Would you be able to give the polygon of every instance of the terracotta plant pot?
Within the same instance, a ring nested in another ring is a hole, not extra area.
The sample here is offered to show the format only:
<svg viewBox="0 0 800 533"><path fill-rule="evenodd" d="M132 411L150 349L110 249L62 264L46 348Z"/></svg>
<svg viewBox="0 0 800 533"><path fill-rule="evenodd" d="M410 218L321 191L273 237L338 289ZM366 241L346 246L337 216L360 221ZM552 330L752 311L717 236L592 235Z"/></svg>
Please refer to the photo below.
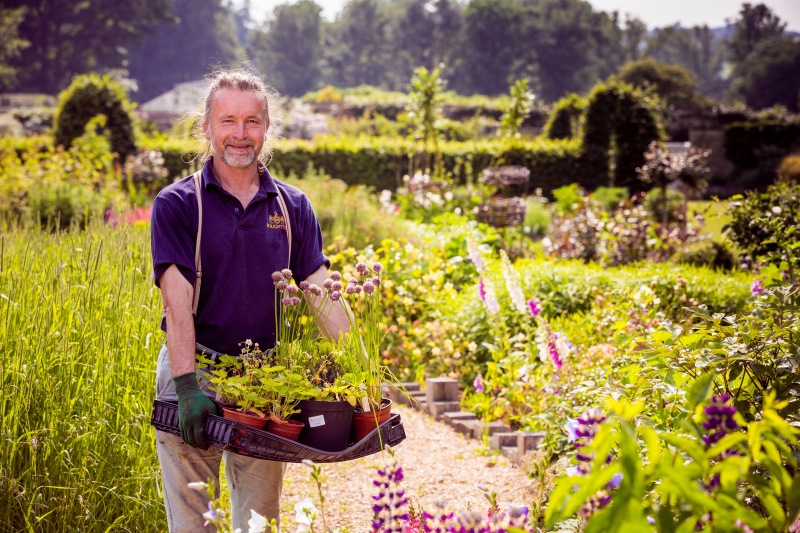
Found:
<svg viewBox="0 0 800 533"><path fill-rule="evenodd" d="M296 442L304 426L304 423L293 420L282 420L270 417L266 425L266 431L273 434L292 441Z"/></svg>
<svg viewBox="0 0 800 533"><path fill-rule="evenodd" d="M300 412L292 415L292 419L303 422L305 426L299 437L298 442L307 446L321 450L334 452L346 450L351 433L352 422L355 408L346 401L328 401L302 400L298 405Z"/></svg>
<svg viewBox="0 0 800 533"><path fill-rule="evenodd" d="M243 412L235 409L224 407L223 410L223 417L240 423L252 428L260 430L263 430L269 418ZM238 430L237 432L242 433L244 431Z"/></svg>
<svg viewBox="0 0 800 533"><path fill-rule="evenodd" d="M381 407L377 414L377 425L376 422L376 413L372 411L369 412L355 413L353 417L353 430L355 442L360 441L381 424L387 421L391 415L391 409L392 401L384 397L381 403Z"/></svg>

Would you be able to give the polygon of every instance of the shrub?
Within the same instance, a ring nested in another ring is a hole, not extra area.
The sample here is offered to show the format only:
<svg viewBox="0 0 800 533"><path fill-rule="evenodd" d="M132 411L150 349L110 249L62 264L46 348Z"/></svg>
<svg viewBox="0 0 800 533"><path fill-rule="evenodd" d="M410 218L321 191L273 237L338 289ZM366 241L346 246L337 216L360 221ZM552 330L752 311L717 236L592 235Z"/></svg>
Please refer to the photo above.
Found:
<svg viewBox="0 0 800 533"><path fill-rule="evenodd" d="M795 155L784 158L780 166L778 172L780 179L788 182L792 182L796 183L800 182L800 156Z"/></svg>
<svg viewBox="0 0 800 533"><path fill-rule="evenodd" d="M558 100L554 105L548 121L544 129L544 135L551 139L566 139L577 138L581 130L581 120L586 108L587 102L577 94L572 93Z"/></svg>
<svg viewBox="0 0 800 533"><path fill-rule="evenodd" d="M726 227L727 234L743 251L753 257L785 272L788 279L793 283L798 283L798 268L800 264L800 252L797 245L800 234L800 185L790 185L781 181L768 188L765 193L750 192L743 197L739 195L732 198L733 202L730 212L732 220Z"/></svg>
<svg viewBox="0 0 800 533"><path fill-rule="evenodd" d="M796 139L800 138L800 121L772 121L750 122L736 122L725 127L725 156L741 169L754 169L767 158L775 161L773 169L777 166L781 159L788 154L790 148Z"/></svg>
<svg viewBox="0 0 800 533"><path fill-rule="evenodd" d="M342 95L332 86L327 86L318 91L314 100L314 101L318 103L338 103L343 101Z"/></svg>
<svg viewBox="0 0 800 533"><path fill-rule="evenodd" d="M686 251L679 251L672 259L674 262L699 266L707 266L714 269L728 270L732 270L739 267L738 254L726 243L715 241L708 241Z"/></svg>
<svg viewBox="0 0 800 533"><path fill-rule="evenodd" d="M54 135L55 143L69 149L76 138L82 135L88 122L97 115L105 115L111 144L111 150L117 154L118 160L123 160L136 152L136 144L131 113L131 106L122 87L107 75L102 77L93 74L77 76L69 87L59 95L59 99L54 120Z"/></svg>
<svg viewBox="0 0 800 533"><path fill-rule="evenodd" d="M599 187L590 195L591 199L602 204L607 211L612 211L618 207L620 203L630 199L630 193L628 189L624 187L604 187Z"/></svg>

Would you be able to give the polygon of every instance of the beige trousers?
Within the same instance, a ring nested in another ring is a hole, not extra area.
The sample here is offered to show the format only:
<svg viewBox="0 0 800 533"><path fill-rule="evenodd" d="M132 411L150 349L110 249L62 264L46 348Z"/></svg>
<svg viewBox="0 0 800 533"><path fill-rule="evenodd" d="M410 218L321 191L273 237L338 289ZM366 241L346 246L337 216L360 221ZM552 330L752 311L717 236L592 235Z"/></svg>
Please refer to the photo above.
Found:
<svg viewBox="0 0 800 533"><path fill-rule="evenodd" d="M205 451L190 446L182 441L181 437L156 430L156 447L162 474L162 484L169 529L169 533L200 533L213 530L213 526L204 527L203 513L208 511L208 497L206 492L187 488L189 482L213 480L219 488L219 475L221 460L225 460L225 477L230 488L232 528L247 532L252 509L268 519L280 520L280 503L285 463L246 457L211 446ZM177 400L169 362L167 348L163 346L158 358L156 388L156 398L164 400ZM200 388L209 395L214 396L207 388L207 382L201 378Z"/></svg>

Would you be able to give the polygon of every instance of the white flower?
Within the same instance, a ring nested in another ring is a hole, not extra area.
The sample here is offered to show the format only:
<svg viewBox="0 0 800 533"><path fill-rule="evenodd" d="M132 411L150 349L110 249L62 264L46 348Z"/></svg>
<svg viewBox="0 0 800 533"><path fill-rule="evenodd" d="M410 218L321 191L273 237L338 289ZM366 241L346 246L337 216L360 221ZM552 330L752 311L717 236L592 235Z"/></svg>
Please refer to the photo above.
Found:
<svg viewBox="0 0 800 533"><path fill-rule="evenodd" d="M446 191L448 192L445 192L444 196L446 200L451 201L453 198L454 197L452 192L450 191Z"/></svg>
<svg viewBox="0 0 800 533"><path fill-rule="evenodd" d="M317 510L312 501L311 498L307 498L294 505L294 509L296 513L295 521L298 525L297 533L303 533L310 532L317 515Z"/></svg>
<svg viewBox="0 0 800 533"><path fill-rule="evenodd" d="M773 213L777 215L781 214L782 210L783 209L779 206L773 206L771 209L772 213Z"/></svg>
<svg viewBox="0 0 800 533"><path fill-rule="evenodd" d="M204 491L208 489L208 487L207 483L203 482L190 482L187 486L191 489L200 491Z"/></svg>
<svg viewBox="0 0 800 533"><path fill-rule="evenodd" d="M261 515L255 511L251 509L251 517L248 523L249 528L248 533L264 533L268 527L268 523L265 517Z"/></svg>

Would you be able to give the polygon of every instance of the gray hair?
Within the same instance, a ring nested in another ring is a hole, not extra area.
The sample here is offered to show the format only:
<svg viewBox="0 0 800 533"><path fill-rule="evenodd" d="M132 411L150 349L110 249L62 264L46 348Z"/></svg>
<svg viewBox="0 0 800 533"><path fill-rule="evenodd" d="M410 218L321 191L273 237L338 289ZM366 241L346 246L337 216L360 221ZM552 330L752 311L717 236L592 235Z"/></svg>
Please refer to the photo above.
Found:
<svg viewBox="0 0 800 533"><path fill-rule="evenodd" d="M212 153L211 143L204 138L203 125L210 122L212 105L216 93L223 89L232 89L255 93L262 101L264 118L268 121L268 125L264 144L258 159L266 164L271 160L275 141L278 137L282 124L282 119L278 103L279 95L274 89L265 82L259 72L249 64L243 64L240 68L224 67L219 67L206 77L209 82L209 86L201 100L201 109L196 115L195 128L195 134L198 139L205 142L206 146L201 160L206 161Z"/></svg>

